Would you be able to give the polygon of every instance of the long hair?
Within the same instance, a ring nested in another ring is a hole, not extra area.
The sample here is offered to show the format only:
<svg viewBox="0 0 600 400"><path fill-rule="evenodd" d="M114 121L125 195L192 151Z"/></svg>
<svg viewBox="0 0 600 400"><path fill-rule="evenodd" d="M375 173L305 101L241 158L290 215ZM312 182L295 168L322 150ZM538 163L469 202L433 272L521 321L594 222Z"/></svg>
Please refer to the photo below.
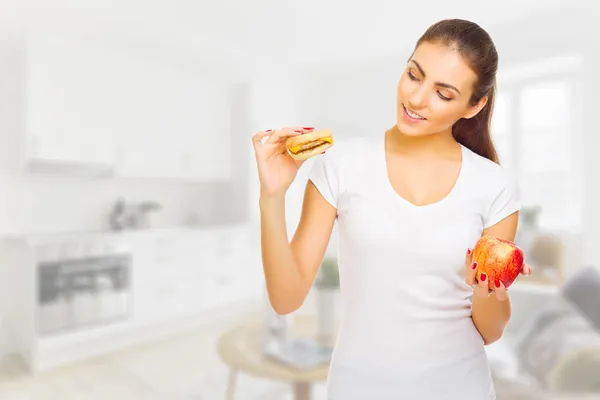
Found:
<svg viewBox="0 0 600 400"><path fill-rule="evenodd" d="M422 42L435 43L443 43L457 50L470 67L476 74L478 78L475 83L470 101L470 105L476 105L483 97L487 96L487 102L477 115L469 119L462 118L453 125L452 133L455 140L476 153L499 164L497 152L490 133L496 90L496 75L498 67L498 54L495 46L489 34L475 22L459 19L447 19L438 22L429 27L416 43L417 48Z"/></svg>

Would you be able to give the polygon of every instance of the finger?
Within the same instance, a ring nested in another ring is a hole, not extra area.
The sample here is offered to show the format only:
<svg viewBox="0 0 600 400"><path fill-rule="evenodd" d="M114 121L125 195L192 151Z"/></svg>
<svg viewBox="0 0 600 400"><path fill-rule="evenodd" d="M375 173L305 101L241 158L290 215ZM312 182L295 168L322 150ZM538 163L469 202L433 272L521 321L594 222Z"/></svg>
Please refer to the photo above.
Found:
<svg viewBox="0 0 600 400"><path fill-rule="evenodd" d="M302 127L296 126L294 127L287 127L283 129L285 129L297 132L304 132L304 133L312 131L316 128L312 127Z"/></svg>
<svg viewBox="0 0 600 400"><path fill-rule="evenodd" d="M530 266L528 264L524 264L523 268L521 273L524 275L530 275L532 271Z"/></svg>
<svg viewBox="0 0 600 400"><path fill-rule="evenodd" d="M477 263L472 261L472 250L468 248L465 258L466 283L471 286L475 281L477 270Z"/></svg>
<svg viewBox="0 0 600 400"><path fill-rule="evenodd" d="M277 130L273 133L272 138L273 136L273 142L286 140L291 137L307 133L312 131L316 128L310 127L286 127Z"/></svg>
<svg viewBox="0 0 600 400"><path fill-rule="evenodd" d="M313 127L291 127L287 128L296 131L301 131L305 133L312 131L316 128Z"/></svg>
<svg viewBox="0 0 600 400"><path fill-rule="evenodd" d="M273 133L269 138L266 143L276 143L291 137L300 135L306 132L301 128L284 128L282 129L276 129Z"/></svg>
<svg viewBox="0 0 600 400"><path fill-rule="evenodd" d="M257 132L252 138L253 145L256 146L260 144L262 144L262 139L267 136L272 134L273 132L272 128L267 130L265 130Z"/></svg>
<svg viewBox="0 0 600 400"><path fill-rule="evenodd" d="M489 296L490 292L488 285L488 278L486 274L482 273L480 277L479 283L475 284L474 294L479 297L483 298L487 298Z"/></svg>
<svg viewBox="0 0 600 400"><path fill-rule="evenodd" d="M508 294L506 289L501 281L497 280L494 283L494 288L495 286L494 293L495 295L499 301L503 301L507 299L508 298Z"/></svg>
<svg viewBox="0 0 600 400"><path fill-rule="evenodd" d="M468 248L465 255L465 264L466 266L470 266L472 259L472 249Z"/></svg>

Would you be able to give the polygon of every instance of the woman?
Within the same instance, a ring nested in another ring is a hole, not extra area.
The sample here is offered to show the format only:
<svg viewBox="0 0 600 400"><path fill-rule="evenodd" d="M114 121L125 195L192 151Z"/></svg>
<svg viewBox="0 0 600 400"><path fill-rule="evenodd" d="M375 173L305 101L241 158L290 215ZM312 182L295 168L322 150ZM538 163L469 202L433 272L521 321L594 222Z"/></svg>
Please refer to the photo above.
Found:
<svg viewBox="0 0 600 400"><path fill-rule="evenodd" d="M343 317L328 377L328 399L488 400L496 398L484 347L500 338L511 314L507 291L498 281L490 292L485 274L476 282L477 265L471 262L470 249L483 234L514 240L520 206L516 185L499 165L489 130L493 104L498 56L490 35L473 22L453 19L435 23L420 38L397 85L397 123L378 138L366 138L345 151L335 147L315 158L306 188L300 222L290 244L287 238L283 199L301 164L286 154L285 139L313 128L289 128L259 132L253 138L261 186L260 203L263 265L269 299L275 311L283 315L299 309L308 294L326 250L336 218L339 225L339 259Z"/></svg>

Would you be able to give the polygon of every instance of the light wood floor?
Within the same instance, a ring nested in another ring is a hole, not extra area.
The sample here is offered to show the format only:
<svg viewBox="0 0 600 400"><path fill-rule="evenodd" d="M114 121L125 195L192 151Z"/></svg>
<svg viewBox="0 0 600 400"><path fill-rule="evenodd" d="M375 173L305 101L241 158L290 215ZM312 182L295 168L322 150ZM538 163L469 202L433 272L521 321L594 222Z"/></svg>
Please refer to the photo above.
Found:
<svg viewBox="0 0 600 400"><path fill-rule="evenodd" d="M0 364L0 399L13 400L218 400L225 399L228 370L215 353L215 345L220 333L231 327L237 320L203 328L157 342L149 343L95 359L48 371L32 379L16 361L6 360ZM288 384L262 380L239 373L236 400L292 400L291 389ZM313 387L313 400L325 400L325 384Z"/></svg>
<svg viewBox="0 0 600 400"><path fill-rule="evenodd" d="M98 358L52 370L34 377L30 376L18 362L9 359L0 363L0 400L225 400L228 370L218 357L215 349L218 336L241 320L237 318L158 341L141 345ZM236 400L292 400L291 388L288 384L255 378L241 373L238 375ZM546 394L535 395L527 391L521 394L502 384L497 386L498 400L600 400L600 395L582 396L550 396ZM326 400L326 389L324 384L313 385L313 400Z"/></svg>

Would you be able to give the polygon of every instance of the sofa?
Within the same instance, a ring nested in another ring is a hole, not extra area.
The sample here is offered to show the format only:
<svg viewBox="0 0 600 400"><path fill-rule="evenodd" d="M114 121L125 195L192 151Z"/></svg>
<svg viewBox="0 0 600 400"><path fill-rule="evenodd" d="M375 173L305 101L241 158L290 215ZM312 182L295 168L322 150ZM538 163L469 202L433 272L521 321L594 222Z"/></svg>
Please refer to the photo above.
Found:
<svg viewBox="0 0 600 400"><path fill-rule="evenodd" d="M595 395L600 399L600 327L594 324L595 315L590 319L590 314L595 309L591 303L586 308L585 302L597 302L593 295L581 295L579 299L571 293L583 293L583 289L574 286L586 281L588 287L600 295L600 280L597 281L598 287L597 291L587 283L600 276L600 271L595 267L586 267L581 269L561 286L532 284L516 282L510 289L512 312L511 320L502 339L486 347L498 394L498 400L523 398L532 399L540 398L549 399L553 396L565 393Z"/></svg>

